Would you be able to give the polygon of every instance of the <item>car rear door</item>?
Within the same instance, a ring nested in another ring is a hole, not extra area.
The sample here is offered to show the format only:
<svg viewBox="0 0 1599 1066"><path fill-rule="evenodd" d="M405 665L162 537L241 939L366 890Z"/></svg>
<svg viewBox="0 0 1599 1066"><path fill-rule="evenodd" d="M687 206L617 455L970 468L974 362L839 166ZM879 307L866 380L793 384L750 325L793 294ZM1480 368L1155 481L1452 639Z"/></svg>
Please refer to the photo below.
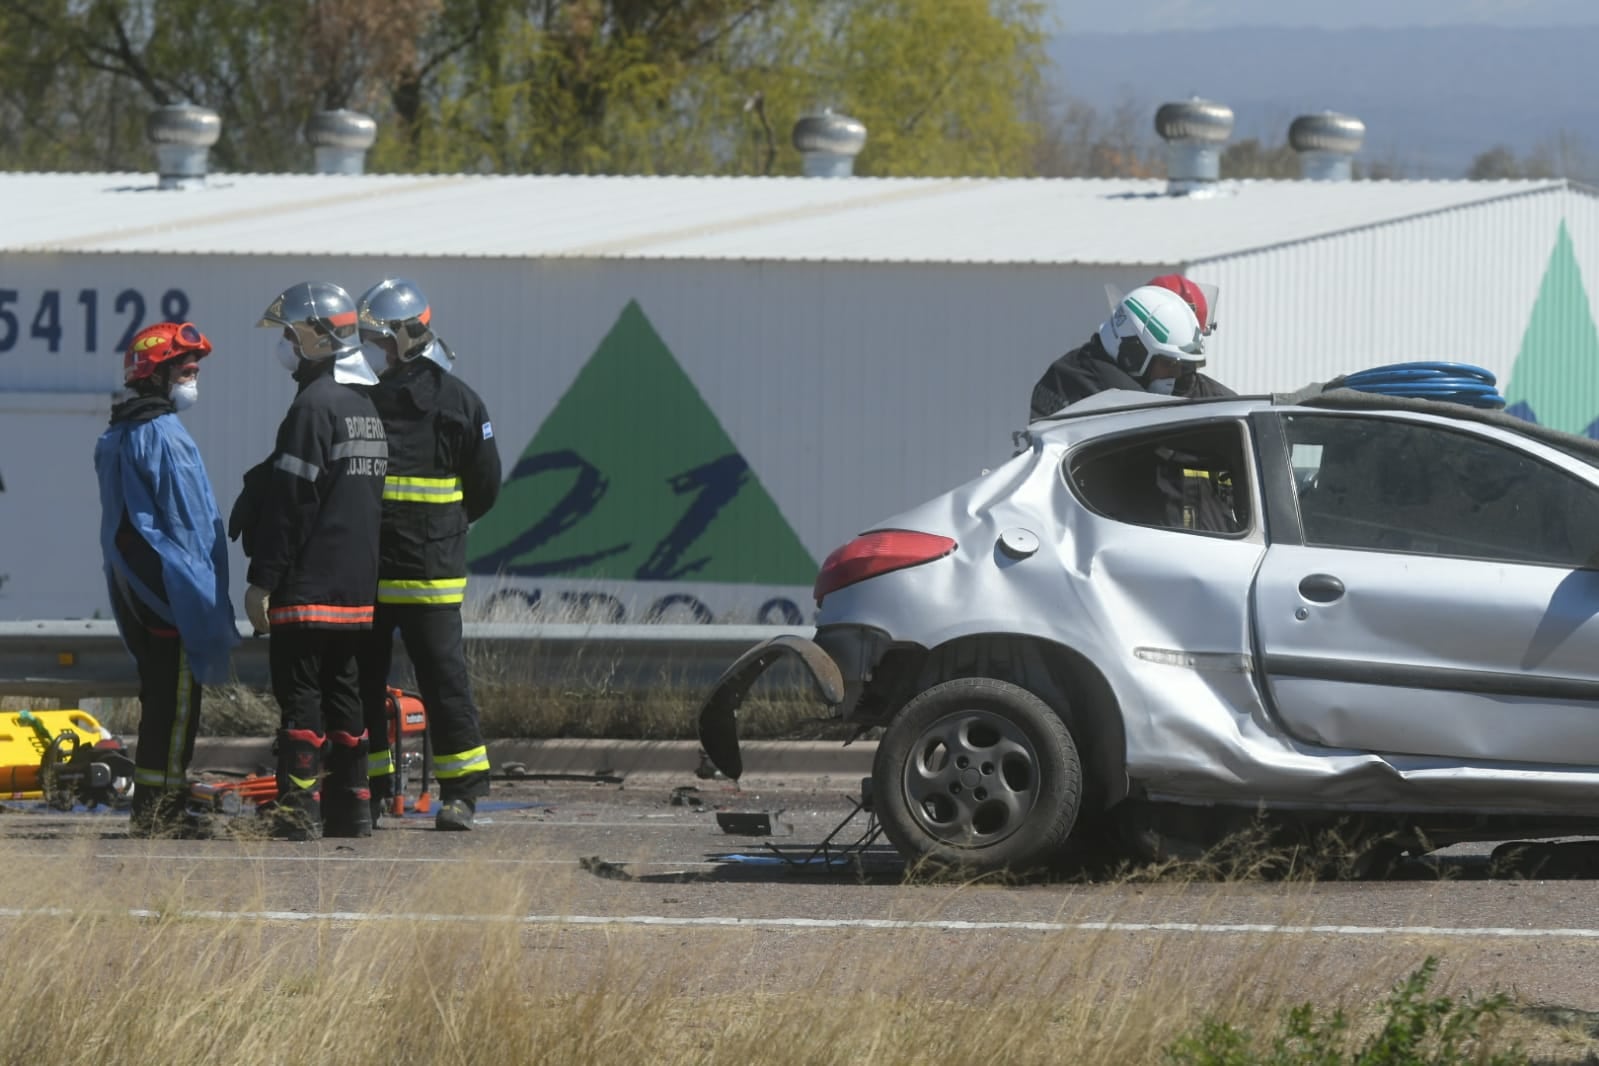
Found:
<svg viewBox="0 0 1599 1066"><path fill-rule="evenodd" d="M1276 713L1295 736L1327 747L1465 759L1556 764L1599 764L1599 492L1599 475L1580 461L1502 432L1418 416L1321 412L1259 414L1256 429L1280 445L1264 477L1277 486L1272 537L1253 594L1259 660Z"/></svg>

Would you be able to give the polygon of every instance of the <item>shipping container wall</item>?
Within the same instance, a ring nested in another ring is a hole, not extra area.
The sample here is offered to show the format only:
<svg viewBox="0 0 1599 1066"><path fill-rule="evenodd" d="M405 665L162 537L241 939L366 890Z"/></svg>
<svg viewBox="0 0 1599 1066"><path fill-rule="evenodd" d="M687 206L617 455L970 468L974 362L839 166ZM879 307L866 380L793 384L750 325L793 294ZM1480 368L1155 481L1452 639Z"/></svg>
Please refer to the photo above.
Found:
<svg viewBox="0 0 1599 1066"><path fill-rule="evenodd" d="M273 355L279 335L253 326L271 297L296 280L325 277L357 293L384 275L410 276L429 292L439 333L459 352L458 373L485 398L506 472L501 504L473 529L469 550L474 610L537 607L603 620L809 620L809 585L824 555L855 533L977 474L1011 454L1011 432L1023 426L1032 383L1055 356L1083 342L1106 314L1105 283L1125 290L1148 279L1149 268L583 260L171 257L101 254L0 256L0 619L105 616L97 539L98 505L90 455L120 376L120 353L135 328L164 317L192 319L214 340L217 353L203 365L200 402L182 416L200 447L225 516L248 467L266 456L294 386ZM234 547L232 587L242 592L245 562Z"/></svg>
<svg viewBox="0 0 1599 1066"><path fill-rule="evenodd" d="M1193 276L1219 284L1222 296L1211 367L1220 379L1244 392L1286 391L1366 367L1402 361L1439 360L1466 362L1492 370L1512 407L1522 403L1539 421L1571 432L1586 433L1599 418L1599 338L1593 313L1599 308L1599 199L1578 191L1556 191L1444 212L1312 241L1194 264Z"/></svg>

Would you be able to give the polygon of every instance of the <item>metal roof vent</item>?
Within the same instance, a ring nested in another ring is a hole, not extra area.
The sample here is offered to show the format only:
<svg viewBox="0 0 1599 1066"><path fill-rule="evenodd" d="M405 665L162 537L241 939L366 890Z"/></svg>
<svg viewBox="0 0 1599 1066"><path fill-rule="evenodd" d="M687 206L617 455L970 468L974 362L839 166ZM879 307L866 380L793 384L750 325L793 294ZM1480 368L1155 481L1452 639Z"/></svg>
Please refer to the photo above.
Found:
<svg viewBox="0 0 1599 1066"><path fill-rule="evenodd" d="M209 149L219 138L221 126L219 116L212 110L187 103L162 106L148 114L146 126L147 136L156 149L160 189L184 189L202 187L205 183Z"/></svg>
<svg viewBox="0 0 1599 1066"><path fill-rule="evenodd" d="M848 177L853 175L853 160L866 144L867 128L858 120L825 107L820 113L803 116L796 122L792 134L792 143L803 155L804 174L808 177Z"/></svg>
<svg viewBox="0 0 1599 1066"><path fill-rule="evenodd" d="M365 155L376 140L377 130L375 121L369 115L346 109L319 111L312 115L306 126L305 135L314 148L316 173L358 175L363 174Z"/></svg>
<svg viewBox="0 0 1599 1066"><path fill-rule="evenodd" d="M1301 174L1305 180L1330 181L1347 181L1351 179L1353 158L1363 144L1365 124L1357 118L1329 111L1316 114L1301 115L1292 121L1288 134L1289 143L1299 155Z"/></svg>
<svg viewBox="0 0 1599 1066"><path fill-rule="evenodd" d="M1167 143L1168 193L1172 195L1191 195L1213 189L1219 179L1221 146L1229 139L1234 123L1234 113L1225 105L1193 96L1190 100L1162 104L1155 114L1155 130Z"/></svg>

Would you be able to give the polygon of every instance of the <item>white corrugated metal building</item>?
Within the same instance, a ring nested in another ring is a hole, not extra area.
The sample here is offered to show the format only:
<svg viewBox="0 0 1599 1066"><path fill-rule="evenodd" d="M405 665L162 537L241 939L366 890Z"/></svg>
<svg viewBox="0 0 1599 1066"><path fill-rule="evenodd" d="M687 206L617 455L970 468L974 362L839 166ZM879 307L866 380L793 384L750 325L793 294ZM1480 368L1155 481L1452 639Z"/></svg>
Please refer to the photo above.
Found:
<svg viewBox="0 0 1599 1066"><path fill-rule="evenodd" d="M197 406L186 414L226 511L247 467L265 455L293 387L271 355L277 334L253 328L261 310L287 284L316 277L358 292L385 275L411 276L430 294L439 331L461 355L458 372L487 399L509 479L501 505L473 531L474 599L508 587L547 602L589 589L614 595L624 616L809 618L808 580L825 554L860 528L959 482L1008 455L1034 380L1055 355L1084 341L1106 312L1105 283L1126 289L1172 269L1222 287L1209 372L1241 391L1283 390L1384 361L1449 358L1485 366L1544 423L1582 432L1599 417L1599 340L1592 313L1599 282L1599 193L1567 182L1237 182L1204 197L1168 197L1165 181L618 178L445 176L214 175L203 189L159 191L153 174L0 174L0 602L0 618L85 616L105 609L96 538L98 510L89 455L119 376L121 339L138 323L187 316L216 341Z"/></svg>

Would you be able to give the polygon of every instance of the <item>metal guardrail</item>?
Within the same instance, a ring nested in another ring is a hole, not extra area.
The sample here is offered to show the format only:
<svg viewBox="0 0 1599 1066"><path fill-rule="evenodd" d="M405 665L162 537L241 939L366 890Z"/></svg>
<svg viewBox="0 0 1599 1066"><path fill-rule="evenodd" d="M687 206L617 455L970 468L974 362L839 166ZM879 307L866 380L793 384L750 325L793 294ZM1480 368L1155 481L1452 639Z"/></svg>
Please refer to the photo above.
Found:
<svg viewBox="0 0 1599 1066"><path fill-rule="evenodd" d="M813 628L757 625L467 623L464 628L469 662L526 678L617 689L660 687L665 680L688 686L709 686L739 655L758 642L784 633L812 637ZM0 695L58 699L71 706L84 697L138 695L137 673L112 620L52 621L0 622ZM238 627L244 641L233 650L233 671L240 685L269 690L268 639L253 636L247 622ZM409 668L402 644L396 639L396 667Z"/></svg>

